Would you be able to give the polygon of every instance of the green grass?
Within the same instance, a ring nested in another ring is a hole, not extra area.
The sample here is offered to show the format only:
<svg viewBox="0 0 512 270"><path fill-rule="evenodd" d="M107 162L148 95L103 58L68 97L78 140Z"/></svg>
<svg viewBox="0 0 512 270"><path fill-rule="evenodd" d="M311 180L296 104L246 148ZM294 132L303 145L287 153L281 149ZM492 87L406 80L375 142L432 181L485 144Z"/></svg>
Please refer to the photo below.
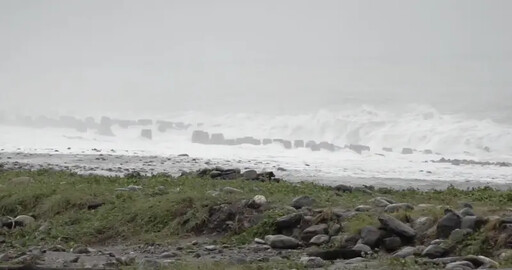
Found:
<svg viewBox="0 0 512 270"><path fill-rule="evenodd" d="M230 204L249 199L258 194L264 195L269 203L269 210L263 213L262 222L248 229L236 229L226 235L224 241L240 244L248 243L256 237L262 237L274 231L273 220L289 212L285 206L289 206L293 198L302 195L314 197L318 208L339 208L349 210L360 204L369 204L369 200L375 196L360 192L337 194L332 188L311 183L291 183L283 181L279 183L267 183L239 180L230 181L195 178L175 178L163 176L123 178L92 175L86 176L71 173L46 170L32 171L0 171L0 216L32 215L36 220L36 225L29 227L10 231L2 230L8 245L21 247L36 244L61 244L69 247L77 244L92 245L151 243L164 243L204 232L207 228L210 209L221 204ZM450 188L444 191L424 191L412 190L398 191L386 189L376 189L377 196L385 196L400 202L409 202L414 204L427 203L450 206L458 209L461 202L471 202L477 207L498 210L512 206L512 192L482 188L466 191ZM378 224L374 214L360 214L346 221L345 231L355 233L364 226ZM423 209L406 213L414 217L425 215L438 217L442 216L442 209ZM10 179L20 176L30 176L35 182L27 185L10 185ZM227 186L240 189L242 193L222 193L218 196L209 195L208 191L220 189ZM116 188L125 187L129 185L140 185L144 189L134 192L115 192ZM104 205L94 210L87 210L87 204L103 201ZM43 231L38 229L44 224L48 224L50 229Z"/></svg>

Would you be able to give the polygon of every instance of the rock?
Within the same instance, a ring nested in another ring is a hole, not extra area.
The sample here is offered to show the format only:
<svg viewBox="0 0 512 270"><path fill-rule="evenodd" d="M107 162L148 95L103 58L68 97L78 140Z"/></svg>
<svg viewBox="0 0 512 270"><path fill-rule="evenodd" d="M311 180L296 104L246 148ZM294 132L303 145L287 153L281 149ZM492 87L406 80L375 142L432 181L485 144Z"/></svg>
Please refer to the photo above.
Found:
<svg viewBox="0 0 512 270"><path fill-rule="evenodd" d="M108 117L103 116L100 121L100 123L98 127L98 134L104 136L114 136L114 134L111 129L112 124L113 124L111 119Z"/></svg>
<svg viewBox="0 0 512 270"><path fill-rule="evenodd" d="M33 217L26 215L18 215L14 220L14 222L16 226L25 227L35 223L35 219Z"/></svg>
<svg viewBox="0 0 512 270"><path fill-rule="evenodd" d="M372 248L367 245L359 243L360 244L357 244L353 247L351 248L354 250L360 251L365 253L366 254L371 254L372 252Z"/></svg>
<svg viewBox="0 0 512 270"><path fill-rule="evenodd" d="M368 212L372 210L372 207L367 205L361 205L357 206L354 210L357 212Z"/></svg>
<svg viewBox="0 0 512 270"><path fill-rule="evenodd" d="M341 231L341 225L337 224L333 224L329 229L329 236L334 236L338 235Z"/></svg>
<svg viewBox="0 0 512 270"><path fill-rule="evenodd" d="M361 229L360 235L360 239L361 243L368 246L372 248L376 248L380 244L381 236L381 231L376 228L372 226L366 226Z"/></svg>
<svg viewBox="0 0 512 270"><path fill-rule="evenodd" d="M258 139L254 139L256 138L249 136L247 136L242 138L238 138L235 140L235 144L239 145L242 144L261 145L261 141Z"/></svg>
<svg viewBox="0 0 512 270"><path fill-rule="evenodd" d="M195 130L192 134L192 142L195 143L205 144L209 144L210 140L210 137L208 132L203 131L199 130Z"/></svg>
<svg viewBox="0 0 512 270"><path fill-rule="evenodd" d="M294 148L304 148L304 144L305 145L303 140L295 140L294 143Z"/></svg>
<svg viewBox="0 0 512 270"><path fill-rule="evenodd" d="M445 248L441 246L437 245L430 245L423 251L422 256L427 257L431 259L440 258L440 257L444 257L448 254L448 250Z"/></svg>
<svg viewBox="0 0 512 270"><path fill-rule="evenodd" d="M141 132L141 137L151 140L152 138L152 130L150 129L142 129Z"/></svg>
<svg viewBox="0 0 512 270"><path fill-rule="evenodd" d="M335 235L337 236L331 236L329 243L333 246L341 246L343 238L343 236L339 235Z"/></svg>
<svg viewBox="0 0 512 270"><path fill-rule="evenodd" d="M360 240L360 236L356 234L353 234L349 235L343 235L341 240L340 247L345 248L351 248L357 244Z"/></svg>
<svg viewBox="0 0 512 270"><path fill-rule="evenodd" d="M375 206L380 207L385 207L391 204L395 204L396 203L395 201L388 198L382 197L377 197L375 198L370 200L370 202L374 204Z"/></svg>
<svg viewBox="0 0 512 270"><path fill-rule="evenodd" d="M393 149L389 147L384 147L381 149L385 152L393 152Z"/></svg>
<svg viewBox="0 0 512 270"><path fill-rule="evenodd" d="M491 268L499 268L499 264L495 261L491 259L484 256L482 256L468 255L463 258L464 261L468 261L472 263L476 268L480 268L484 269Z"/></svg>
<svg viewBox="0 0 512 270"><path fill-rule="evenodd" d="M73 248L72 253L77 254L89 254L91 252L89 248L83 246L80 246Z"/></svg>
<svg viewBox="0 0 512 270"><path fill-rule="evenodd" d="M266 138L262 140L262 144L265 145L273 144L272 143L272 139Z"/></svg>
<svg viewBox="0 0 512 270"><path fill-rule="evenodd" d="M225 144L225 139L223 134L221 133L213 133L212 135L211 133L210 144L221 145Z"/></svg>
<svg viewBox="0 0 512 270"><path fill-rule="evenodd" d="M242 190L227 186L225 187L223 187L222 190L223 192L231 194L238 193L243 193L243 191Z"/></svg>
<svg viewBox="0 0 512 270"><path fill-rule="evenodd" d="M334 188L336 191L343 192L352 192L353 188L354 187L342 184L337 184L339 185L334 186Z"/></svg>
<svg viewBox="0 0 512 270"><path fill-rule="evenodd" d="M475 216L466 216L462 218L461 225L461 229L469 229L473 231L477 231L478 230L487 224L488 220L486 218Z"/></svg>
<svg viewBox="0 0 512 270"><path fill-rule="evenodd" d="M370 147L365 145L351 144L347 146L347 148L359 154L360 154L364 151L370 151Z"/></svg>
<svg viewBox="0 0 512 270"><path fill-rule="evenodd" d="M380 216L379 215L378 219L382 226L387 230L399 236L404 238L411 239L415 237L416 236L416 232L411 227L407 225L395 218L389 215L384 214Z"/></svg>
<svg viewBox="0 0 512 270"><path fill-rule="evenodd" d="M213 251L217 250L217 246L213 245L206 245L208 246L204 246L204 249L207 251Z"/></svg>
<svg viewBox="0 0 512 270"><path fill-rule="evenodd" d="M453 230L461 228L461 226L462 218L457 214L452 211L447 211L444 217L443 217L439 220L437 225L436 228L437 237L440 238L444 239L448 238Z"/></svg>
<svg viewBox="0 0 512 270"><path fill-rule="evenodd" d="M303 241L307 241L311 240L314 236L322 234L327 234L328 232L328 225L326 224L316 224L318 225L314 225L307 228L302 232L302 237L301 237Z"/></svg>
<svg viewBox="0 0 512 270"><path fill-rule="evenodd" d="M0 255L0 262L7 262L11 260L11 256L7 253L3 253L1 254Z"/></svg>
<svg viewBox="0 0 512 270"><path fill-rule="evenodd" d="M475 216L475 214L472 208L466 207L464 208L460 211L459 210L459 215L462 217L471 216Z"/></svg>
<svg viewBox="0 0 512 270"><path fill-rule="evenodd" d="M415 255L417 252L417 248L415 247L407 246L395 252L392 256L392 257L399 258L404 258Z"/></svg>
<svg viewBox="0 0 512 270"><path fill-rule="evenodd" d="M300 209L304 207L308 207L312 206L315 202L315 199L312 198L308 196L301 196L293 199L291 206L295 208L296 209Z"/></svg>
<svg viewBox="0 0 512 270"><path fill-rule="evenodd" d="M247 207L253 209L258 209L260 208L267 203L267 199L262 195L256 195L248 202Z"/></svg>
<svg viewBox="0 0 512 270"><path fill-rule="evenodd" d="M458 261L456 262L448 263L445 268L445 269L456 270L466 270L475 269L474 265L471 262L467 261Z"/></svg>
<svg viewBox="0 0 512 270"><path fill-rule="evenodd" d="M242 178L246 180L257 180L258 178L258 173L254 170L248 170L242 173Z"/></svg>
<svg viewBox="0 0 512 270"><path fill-rule="evenodd" d="M400 238L398 237L389 237L384 239L383 238L382 244L385 250L389 252L393 252L397 250L402 246L402 242Z"/></svg>
<svg viewBox="0 0 512 270"><path fill-rule="evenodd" d="M29 177L15 177L17 178L13 178L8 181L8 185L16 186L19 185L28 185L34 183L34 182L33 178Z"/></svg>
<svg viewBox="0 0 512 270"><path fill-rule="evenodd" d="M425 233L427 231L434 226L434 221L432 217L418 217L412 224L412 228L419 234Z"/></svg>
<svg viewBox="0 0 512 270"><path fill-rule="evenodd" d="M322 245L328 243L330 239L328 235L323 234L317 235L310 239L309 244L314 245Z"/></svg>
<svg viewBox="0 0 512 270"><path fill-rule="evenodd" d="M222 176L222 172L220 171L214 170L210 172L209 175L210 178L218 178Z"/></svg>
<svg viewBox="0 0 512 270"><path fill-rule="evenodd" d="M306 268L321 268L325 266L326 264L326 262L322 259L318 257L301 257L299 261L299 263L303 264Z"/></svg>
<svg viewBox="0 0 512 270"><path fill-rule="evenodd" d="M394 203L396 204L391 204L386 206L384 210L384 211L388 213L392 213L400 211L404 211L413 210L414 208L411 204L407 203Z"/></svg>
<svg viewBox="0 0 512 270"><path fill-rule="evenodd" d="M298 247L299 247L299 241L291 237L286 236L282 235L267 235L265 238L265 242L271 247L277 249L294 249Z"/></svg>
<svg viewBox="0 0 512 270"><path fill-rule="evenodd" d="M451 232L449 237L448 239L450 242L455 244L464 241L466 237L472 233L472 230L466 229L456 229Z"/></svg>
<svg viewBox="0 0 512 270"><path fill-rule="evenodd" d="M278 218L275 222L277 230L281 230L289 228L297 227L301 222L303 215L302 213L294 213Z"/></svg>
<svg viewBox="0 0 512 270"><path fill-rule="evenodd" d="M403 148L401 153L404 154L413 154L413 150L410 148Z"/></svg>

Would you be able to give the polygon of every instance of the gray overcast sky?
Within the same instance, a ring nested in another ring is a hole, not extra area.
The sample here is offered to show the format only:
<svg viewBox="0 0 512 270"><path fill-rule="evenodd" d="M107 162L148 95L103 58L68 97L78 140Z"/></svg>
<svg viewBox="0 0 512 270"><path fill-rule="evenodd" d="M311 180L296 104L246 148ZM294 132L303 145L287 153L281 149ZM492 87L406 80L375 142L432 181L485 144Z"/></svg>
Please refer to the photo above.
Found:
<svg viewBox="0 0 512 270"><path fill-rule="evenodd" d="M294 0L248 1L138 1L90 0L84 1L0 0L0 108L42 111L49 109L101 110L106 111L131 109L150 110L212 109L243 110L332 107L352 99L374 102L396 100L482 106L499 103L512 97L512 0L425 0L421 1L407 0L302 1Z"/></svg>

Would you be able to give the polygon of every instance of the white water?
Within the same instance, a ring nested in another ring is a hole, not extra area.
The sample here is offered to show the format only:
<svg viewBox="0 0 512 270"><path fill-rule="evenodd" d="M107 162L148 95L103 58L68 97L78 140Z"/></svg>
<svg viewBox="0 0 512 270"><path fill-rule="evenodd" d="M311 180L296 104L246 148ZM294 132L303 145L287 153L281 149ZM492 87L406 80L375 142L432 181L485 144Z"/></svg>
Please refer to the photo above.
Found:
<svg viewBox="0 0 512 270"><path fill-rule="evenodd" d="M0 147L3 151L52 152L56 149L61 153L91 153L92 147L107 151L113 148L117 154L137 155L173 155L183 153L200 158L229 160L236 166L249 166L249 161L261 161L279 165L288 169L283 175L298 179L302 178L370 177L461 181L472 180L502 183L512 182L512 168L491 166L458 166L425 162L443 157L496 161L512 161L512 126L487 119L473 119L460 114L441 114L432 108L424 106L409 106L396 111L380 110L366 106L334 111L319 111L314 113L272 116L264 114L208 114L197 112L175 113L168 115L155 115L131 116L131 119L147 118L194 123L194 127L184 131L170 130L162 134L154 128L152 141L139 137L141 126L124 129L114 127L115 137L102 137L92 131L81 133L67 129L48 128L40 129L7 125L0 125ZM199 145L190 143L191 132L196 128L196 123L203 123L202 129L211 133L222 132L228 138L251 136L258 138L275 138L326 141L342 146L349 143L358 143L371 146L372 151L360 155L348 150L333 152L313 152L307 149L284 150L280 145L256 146L249 145L229 146ZM441 155L425 155L418 152L412 155L403 155L399 153L402 147L409 147L420 150L431 149ZM395 153L381 152L382 147L392 147ZM482 150L486 146L490 148L490 152Z"/></svg>

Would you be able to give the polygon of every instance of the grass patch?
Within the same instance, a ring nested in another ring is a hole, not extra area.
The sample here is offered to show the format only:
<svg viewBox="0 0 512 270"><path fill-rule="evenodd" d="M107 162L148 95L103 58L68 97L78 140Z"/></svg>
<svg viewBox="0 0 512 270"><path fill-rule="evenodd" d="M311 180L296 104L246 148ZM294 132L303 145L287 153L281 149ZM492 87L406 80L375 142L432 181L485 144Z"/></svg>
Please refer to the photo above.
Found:
<svg viewBox="0 0 512 270"><path fill-rule="evenodd" d="M36 220L36 225L21 229L0 231L6 237L7 245L18 246L26 246L36 244L61 244L66 246L124 243L165 243L176 239L204 232L209 225L209 218L212 207L227 204L232 204L249 199L256 195L265 195L269 204L269 210L264 212L262 222L248 229L236 229L227 235L226 241L239 244L249 243L256 237L261 237L274 232L273 223L274 219L285 214L285 206L289 206L293 198L303 195L312 196L316 201L315 208L352 209L359 204L366 204L374 196L362 192L344 193L337 193L332 188L308 182L302 183L291 183L283 181L279 183L258 182L239 180L218 180L195 178L177 178L161 175L149 177L110 177L94 175L78 175L73 173L47 170L31 171L0 171L0 216L32 215ZM458 209L461 202L470 202L487 209L503 209L511 206L512 192L481 188L466 191L450 188L444 191L429 191L376 189L376 196L385 196L400 202L407 202L415 204L424 203L450 206ZM379 224L376 216L369 213L361 213L347 220L344 225L345 232L356 233L364 226ZM413 218L424 215L438 218L442 216L442 209L417 209L409 213ZM27 176L33 179L33 183L13 185L11 179L21 176ZM144 187L139 191L115 191L115 189L135 185ZM227 186L242 190L242 193L225 193L220 190ZM90 211L87 206L100 202L105 205ZM219 196L212 196L208 191L219 191ZM48 228L44 230L38 229L43 225Z"/></svg>

